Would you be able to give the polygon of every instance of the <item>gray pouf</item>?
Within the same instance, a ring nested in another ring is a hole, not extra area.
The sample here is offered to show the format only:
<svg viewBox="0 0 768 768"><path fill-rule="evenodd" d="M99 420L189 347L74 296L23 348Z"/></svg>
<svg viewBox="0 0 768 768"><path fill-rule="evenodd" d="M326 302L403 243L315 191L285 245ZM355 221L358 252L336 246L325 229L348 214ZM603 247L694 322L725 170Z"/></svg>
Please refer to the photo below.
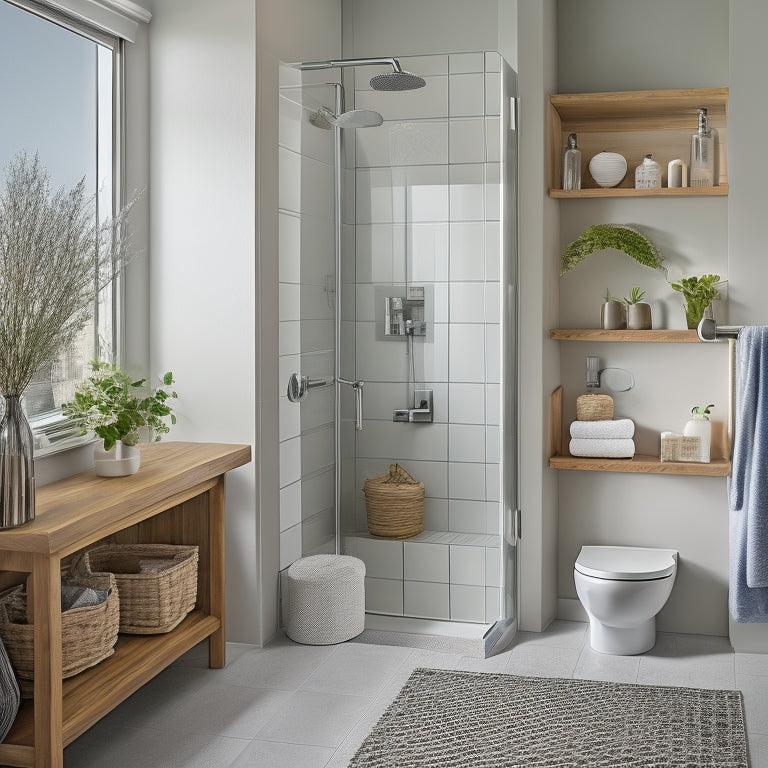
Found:
<svg viewBox="0 0 768 768"><path fill-rule="evenodd" d="M286 586L286 631L289 638L302 644L323 645L343 642L360 634L364 630L365 612L365 564L358 558L342 555L315 555L297 560L287 569Z"/></svg>

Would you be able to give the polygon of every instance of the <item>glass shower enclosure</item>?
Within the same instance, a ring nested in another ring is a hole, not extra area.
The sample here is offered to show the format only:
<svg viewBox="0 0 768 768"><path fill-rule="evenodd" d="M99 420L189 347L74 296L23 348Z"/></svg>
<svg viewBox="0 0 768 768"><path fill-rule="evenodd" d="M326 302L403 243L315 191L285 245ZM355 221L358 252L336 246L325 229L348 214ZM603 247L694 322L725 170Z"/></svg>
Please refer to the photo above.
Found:
<svg viewBox="0 0 768 768"><path fill-rule="evenodd" d="M496 51L398 58L401 67L424 78L425 87L404 91L374 91L369 81L389 67L357 61L353 67L302 70L295 65L283 65L280 98L280 361L280 545L281 569L302 556L333 551L357 556L366 563L366 611L372 628L479 637L488 653L515 633L517 614L517 267L515 74ZM396 463L425 485L424 531L403 541L370 535L363 488L366 479L384 475Z"/></svg>

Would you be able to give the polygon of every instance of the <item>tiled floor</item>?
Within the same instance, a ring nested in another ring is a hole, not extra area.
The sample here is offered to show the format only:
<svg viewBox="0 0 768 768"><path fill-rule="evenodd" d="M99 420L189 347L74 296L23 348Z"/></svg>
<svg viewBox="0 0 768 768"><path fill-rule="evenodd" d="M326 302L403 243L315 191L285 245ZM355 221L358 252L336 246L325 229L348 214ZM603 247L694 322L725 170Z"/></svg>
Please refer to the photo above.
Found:
<svg viewBox="0 0 768 768"><path fill-rule="evenodd" d="M205 648L194 649L67 748L64 755L67 768L266 768L343 768L413 670L419 666L528 675L570 677L653 684L740 689L744 694L752 768L768 768L768 655L733 653L725 638L660 633L655 649L641 657L615 657L596 654L590 650L585 624L557 621L544 633L521 633L511 649L487 661L432 651L350 642L335 646L301 646L282 637L264 649L230 645L228 666L223 670L208 670Z"/></svg>

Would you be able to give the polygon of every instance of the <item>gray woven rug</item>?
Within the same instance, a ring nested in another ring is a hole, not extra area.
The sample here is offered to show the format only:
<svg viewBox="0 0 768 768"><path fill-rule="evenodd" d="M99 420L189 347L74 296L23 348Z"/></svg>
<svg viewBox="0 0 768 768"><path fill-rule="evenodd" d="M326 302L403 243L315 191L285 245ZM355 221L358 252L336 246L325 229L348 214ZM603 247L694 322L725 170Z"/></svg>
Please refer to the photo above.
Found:
<svg viewBox="0 0 768 768"><path fill-rule="evenodd" d="M571 768L579 765L591 768L749 768L740 691L682 688L425 669L416 669L349 764L350 768Z"/></svg>

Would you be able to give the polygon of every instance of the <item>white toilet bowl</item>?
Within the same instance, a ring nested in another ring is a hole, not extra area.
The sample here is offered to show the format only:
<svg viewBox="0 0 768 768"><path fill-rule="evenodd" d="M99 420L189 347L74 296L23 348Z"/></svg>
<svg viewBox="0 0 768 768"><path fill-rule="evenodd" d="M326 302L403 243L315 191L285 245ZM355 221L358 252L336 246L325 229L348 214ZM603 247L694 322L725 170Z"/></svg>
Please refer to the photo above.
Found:
<svg viewBox="0 0 768 768"><path fill-rule="evenodd" d="M655 617L669 598L676 575L678 552L673 550L614 546L583 546L574 566L574 580L578 596L589 617L591 646L597 652L616 655L633 655L643 653L651 649L655 643Z"/></svg>

